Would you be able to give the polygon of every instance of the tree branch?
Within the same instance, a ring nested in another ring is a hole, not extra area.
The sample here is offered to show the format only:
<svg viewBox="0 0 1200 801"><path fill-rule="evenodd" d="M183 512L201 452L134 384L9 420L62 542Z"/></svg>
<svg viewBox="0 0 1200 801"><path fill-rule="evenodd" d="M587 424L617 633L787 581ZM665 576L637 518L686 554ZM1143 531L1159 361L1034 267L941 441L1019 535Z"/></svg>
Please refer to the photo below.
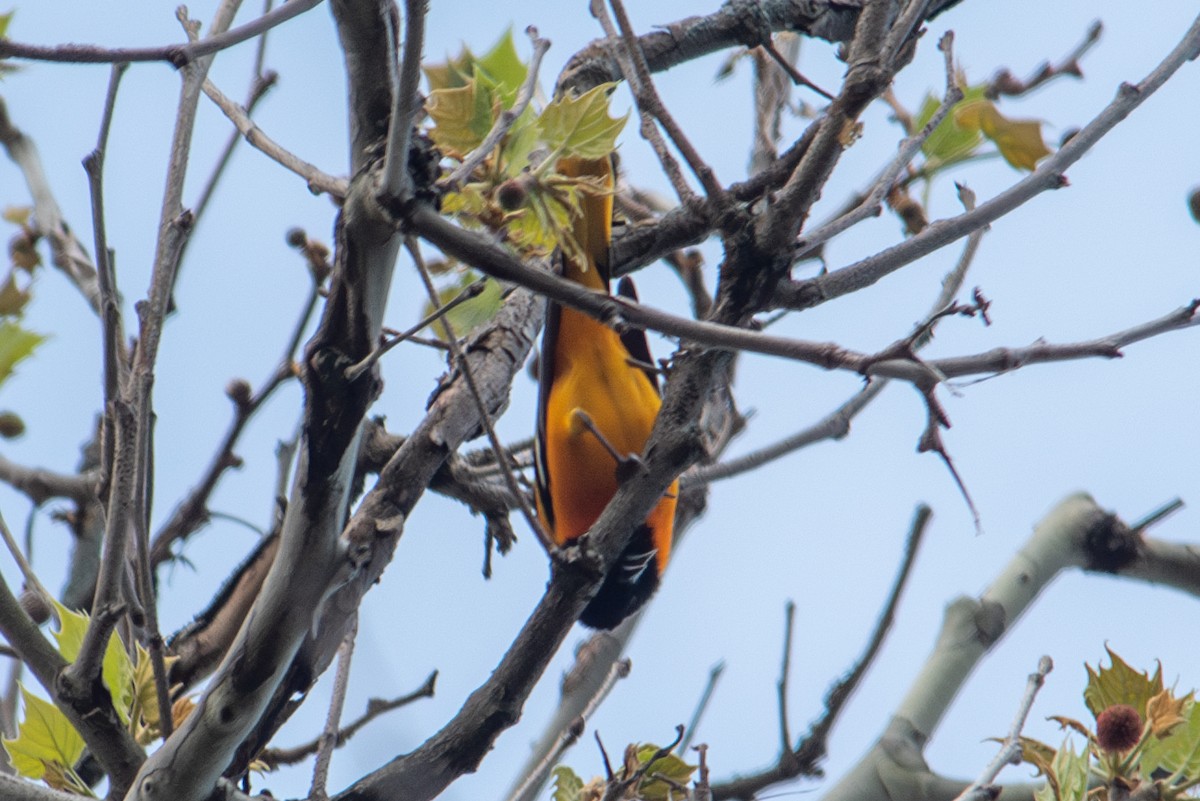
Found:
<svg viewBox="0 0 1200 801"><path fill-rule="evenodd" d="M1149 75L1137 84L1122 84L1114 100L1055 153L1040 162L1035 171L992 199L956 217L932 223L920 233L895 246L848 266L806 281L782 283L776 291L772 306L780 308L805 309L872 285L890 273L1002 217L1044 191L1066 186L1065 170L1077 161L1114 127L1152 95L1185 63L1200 54L1200 17L1198 17L1178 44Z"/></svg>
<svg viewBox="0 0 1200 801"><path fill-rule="evenodd" d="M0 39L0 58L17 58L31 60L73 63L121 63L165 61L181 69L203 58L253 38L282 23L319 5L323 0L290 0L275 9L240 27L188 43L145 48L120 48L112 49L91 45L70 44L53 46L43 46L19 43L8 39Z"/></svg>

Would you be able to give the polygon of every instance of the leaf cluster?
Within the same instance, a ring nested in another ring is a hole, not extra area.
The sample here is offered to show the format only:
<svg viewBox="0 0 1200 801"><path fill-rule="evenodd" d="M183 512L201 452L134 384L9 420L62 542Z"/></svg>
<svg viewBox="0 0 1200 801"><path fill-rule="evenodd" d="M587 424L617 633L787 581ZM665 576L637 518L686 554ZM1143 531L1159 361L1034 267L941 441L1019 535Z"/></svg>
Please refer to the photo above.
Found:
<svg viewBox="0 0 1200 801"><path fill-rule="evenodd" d="M664 749L652 744L630 744L626 749L623 763L620 769L605 779L597 777L586 783L568 766L558 766L553 770L554 782L553 801L600 801L604 799L620 799L624 801L674 801L688 797L686 786L697 766L688 764L673 753L664 753Z"/></svg>
<svg viewBox="0 0 1200 801"><path fill-rule="evenodd" d="M1053 717L1065 729L1085 737L1086 747L1077 754L1068 739L1058 750L1031 738L1021 738L1022 760L1034 766L1048 781L1035 795L1037 801L1083 801L1087 798L1103 801L1124 797L1147 784L1152 785L1154 797L1169 801L1195 797L1191 792L1200 782L1200 708L1191 692L1181 696L1163 685L1161 665L1152 674L1137 671L1109 648L1109 666L1096 668L1087 665L1088 680L1083 699L1097 721L1094 729L1072 718ZM1106 736L1109 713L1121 708L1139 727L1129 742L1114 746L1111 735Z"/></svg>
<svg viewBox="0 0 1200 801"><path fill-rule="evenodd" d="M514 109L521 88L529 78L529 67L517 54L510 29L485 55L477 56L465 47L456 57L423 68L430 90L425 108L433 124L427 132L450 167L461 165L474 154L478 163L459 186L448 186L441 208L467 226L488 229L524 257L546 256L557 248L580 257L583 249L572 238L570 221L584 195L609 191L591 179L566 177L555 170L562 158L600 159L610 156L627 118L611 116L608 101L613 84L601 85L577 97L565 95L543 104L535 99L517 114ZM485 293L455 309L460 332L490 317L498 303L497 293ZM487 153L476 153L506 113L507 131ZM460 288L476 281L477 274L447 265L461 274L455 285Z"/></svg>
<svg viewBox="0 0 1200 801"><path fill-rule="evenodd" d="M91 789L78 775L75 768L84 751L84 741L61 709L21 687L23 714L16 738L3 740L3 746L13 767L21 776L45 782L50 787L79 795L93 796ZM109 638L102 661L101 682L112 698L113 707L139 744L148 745L161 734L161 723L151 660L148 652L137 644L132 658L115 632ZM57 650L67 662L73 662L78 656L91 621L88 615L70 610L55 601L53 606L60 625L54 636ZM182 722L195 706L190 698L182 697L171 707L175 724Z"/></svg>

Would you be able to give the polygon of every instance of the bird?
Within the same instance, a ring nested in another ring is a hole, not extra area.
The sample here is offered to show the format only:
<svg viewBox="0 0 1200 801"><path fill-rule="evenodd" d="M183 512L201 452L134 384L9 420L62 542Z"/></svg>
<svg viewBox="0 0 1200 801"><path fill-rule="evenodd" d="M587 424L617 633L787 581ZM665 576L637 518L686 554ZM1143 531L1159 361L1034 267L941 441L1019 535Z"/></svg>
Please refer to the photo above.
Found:
<svg viewBox="0 0 1200 801"><path fill-rule="evenodd" d="M535 466L538 519L555 545L565 546L589 530L616 493L628 466L642 453L661 405L656 376L644 331L630 329L620 333L583 313L550 301L541 349ZM636 531L580 617L580 622L593 629L611 629L640 608L657 589L671 552L678 484L675 480ZM611 156L597 159L561 158L556 165L559 174L589 182L569 223L575 246L561 249L562 276L594 290L610 292L609 254L612 226L614 168ZM633 283L625 277L618 284L618 294L636 299Z"/></svg>

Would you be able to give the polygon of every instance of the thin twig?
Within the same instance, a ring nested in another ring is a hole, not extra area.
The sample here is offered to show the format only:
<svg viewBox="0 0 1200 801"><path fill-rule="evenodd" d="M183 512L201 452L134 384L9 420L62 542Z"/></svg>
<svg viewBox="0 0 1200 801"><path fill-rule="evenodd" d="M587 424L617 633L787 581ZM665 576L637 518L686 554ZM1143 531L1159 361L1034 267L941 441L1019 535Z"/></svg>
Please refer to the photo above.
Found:
<svg viewBox="0 0 1200 801"><path fill-rule="evenodd" d="M941 103L930 119L922 129L902 141L895 157L880 174L865 198L852 209L810 232L798 236L792 261L798 261L813 254L821 245L849 228L870 217L878 216L884 200L892 189L899 174L909 163L956 103L963 99L963 91L955 78L952 54L953 32L946 32L937 46L945 54L946 70L946 91Z"/></svg>
<svg viewBox="0 0 1200 801"><path fill-rule="evenodd" d="M345 375L346 380L352 382L356 380L373 367L383 355L396 346L410 339L421 330L440 319L461 304L477 297L483 292L489 279L481 278L473 282L462 290L452 299L439 307L405 331L389 336L387 340L381 343L359 362L346 368Z"/></svg>
<svg viewBox="0 0 1200 801"><path fill-rule="evenodd" d="M7 525L2 514L0 514L0 533L9 551L20 570L25 581L26 589L38 593L48 606L55 598L41 583L29 562L25 557Z"/></svg>
<svg viewBox="0 0 1200 801"><path fill-rule="evenodd" d="M893 622L900 598L906 585L924 534L932 517L932 510L922 503L917 508L907 537L901 562L891 589L867 646L850 672L832 686L826 698L826 707L821 717L814 723L805 739L809 741L815 738L824 739L842 709L873 662Z"/></svg>
<svg viewBox="0 0 1200 801"><path fill-rule="evenodd" d="M66 223L50 185L34 141L11 122L5 101L0 96L0 143L20 170L28 186L34 209L35 230L47 238L50 244L53 265L64 273L80 292L93 311L100 312L100 298L95 267L85 249ZM8 40L0 39L0 45Z"/></svg>
<svg viewBox="0 0 1200 801"><path fill-rule="evenodd" d="M419 688L408 694L389 700L375 698L369 699L366 711L351 723L337 731L336 746L341 747L366 725L383 714L407 705L417 700L433 697L436 683L437 671L433 671ZM320 737L300 746L284 749L266 749L262 754L263 761L272 766L297 764L317 752L324 737L324 733Z"/></svg>
<svg viewBox="0 0 1200 801"><path fill-rule="evenodd" d="M349 681L350 668L357 631L357 622L354 622L338 649L338 663L328 712L324 729L320 738L314 768L313 777L308 797L317 801L326 801L328 797L326 790L329 769L333 751L337 747L339 728Z"/></svg>
<svg viewBox="0 0 1200 801"><path fill-rule="evenodd" d="M549 543L553 541L542 527L525 494L519 486L512 466L501 441L495 431L491 416L483 400L473 374L458 342L453 326L448 319L441 319L452 358L461 371L467 387L478 409L481 423L485 430L498 463L504 465L503 476L510 493L517 501L523 517L542 543ZM432 278L421 254L418 240L412 237L406 237L405 245L418 269L432 305L437 308L439 300Z"/></svg>
<svg viewBox="0 0 1200 801"><path fill-rule="evenodd" d="M687 184L677 161L667 148L664 140L655 126L650 111L642 105L638 71L631 58L631 50L619 35L605 8L605 0L591 0L589 5L592 15L597 19L609 40L613 43L612 51L622 74L630 88L639 111L640 126L638 131L651 146L664 172L682 203L686 205L695 201L696 195Z"/></svg>
<svg viewBox="0 0 1200 801"><path fill-rule="evenodd" d="M229 136L194 204L194 213L197 220L203 216L228 165L239 141L243 138L240 131L235 130ZM272 70L264 74L262 68L265 57L265 49L267 38L265 32L259 39L256 54L254 70L246 102L242 108L248 119L258 104L278 82L278 74ZM205 86L206 94L211 82L206 81ZM266 0L266 5L270 6L271 0Z"/></svg>
<svg viewBox="0 0 1200 801"><path fill-rule="evenodd" d="M420 78L420 65L423 54L425 27L425 18L428 8L428 0L405 0L405 31L403 52L398 76L393 76L393 87L394 91L385 159L382 189L386 194L396 198L406 197L411 189L411 181L408 170L409 147L413 125L420 106L420 94L418 90Z"/></svg>
<svg viewBox="0 0 1200 801"><path fill-rule="evenodd" d="M722 660L715 664L710 670L707 682L700 698L697 703L678 748L679 753L686 754L715 693L716 687L725 669L726 663Z"/></svg>
<svg viewBox="0 0 1200 801"><path fill-rule="evenodd" d="M952 218L933 222L920 233L896 245L848 266L807 281L781 284L774 302L776 307L799 309L808 308L872 285L891 273L955 240L997 220L1043 192L1067 185L1064 171L1088 152L1095 144L1153 94L1185 63L1200 54L1200 17L1197 17L1180 41L1139 84L1122 84L1115 99L1056 152L1042 160L1032 173L975 209Z"/></svg>
<svg viewBox="0 0 1200 801"><path fill-rule="evenodd" d="M1183 508L1185 504L1182 499L1177 497L1159 507L1129 526L1134 531L1142 533L1151 527L1156 525Z"/></svg>
<svg viewBox="0 0 1200 801"><path fill-rule="evenodd" d="M67 498L82 504L94 499L96 494L96 484L99 477L97 470L89 470L76 474L68 474L58 473L44 468L30 467L15 463L0 455L0 481L27 496L36 507L53 498Z"/></svg>
<svg viewBox="0 0 1200 801"><path fill-rule="evenodd" d="M735 326L697 320L669 314L622 297L593 292L563 277L530 267L476 233L459 228L428 208L416 207L409 219L413 230L449 255L470 262L494 277L525 286L558 302L606 321L621 321L638 328L651 329L718 350L752 352L787 358L828 369L840 369L876 377L900 378L921 385L939 372L949 376L1007 370L1030 363L1096 357L1115 358L1119 353L1119 348L1134 341L1195 325L1196 306L1189 304L1151 323L1092 342L1059 346L1038 344L1029 348L990 351L984 354L917 364L910 360L880 359L880 355L856 353L833 343L820 343L773 336Z"/></svg>
<svg viewBox="0 0 1200 801"><path fill-rule="evenodd" d="M785 628L780 673L777 685L778 706L781 742L781 751L791 750L791 736L788 715L788 688L790 673L791 654L794 631L795 605L790 599L785 606Z"/></svg>
<svg viewBox="0 0 1200 801"><path fill-rule="evenodd" d="M991 801L998 796L998 788L992 786L996 778L1004 767L1018 760L1022 749L1020 739L1026 720L1038 693L1044 684L1046 676L1053 670L1053 662L1049 656L1041 656L1036 671L1029 675L1024 694L1010 729L1001 747L996 755L988 764L977 779L959 794L954 801Z"/></svg>
<svg viewBox="0 0 1200 801"><path fill-rule="evenodd" d="M899 599L910 575L921 540L932 515L930 508L921 504L916 510L909 532L900 566L888 598L885 602L874 630L863 652L851 670L831 686L825 698L825 708L820 717L811 724L808 732L795 748L785 747L776 763L758 773L741 777L713 788L713 798L752 798L765 787L790 778L814 772L826 752L829 733L842 710L873 662L892 624Z"/></svg>
<svg viewBox="0 0 1200 801"><path fill-rule="evenodd" d="M546 751L541 760L526 774L524 778L508 795L506 801L519 801L544 784L551 770L561 759L564 753L577 742L586 729L587 721L609 694L617 681L629 676L632 666L631 660L627 659L617 659L610 667L602 683L576 719L565 730L561 731L554 746Z"/></svg>
<svg viewBox="0 0 1200 801"><path fill-rule="evenodd" d="M537 28L530 26L525 29L532 42L533 49L526 78L519 89L512 107L501 111L491 129L481 144L465 157L460 165L441 183L445 189L452 191L459 189L464 182L468 180L475 170L496 148L515 122L527 108L535 92L541 63L545 54L551 45L550 41L539 36Z"/></svg>
<svg viewBox="0 0 1200 801"><path fill-rule="evenodd" d="M332 175L305 161L283 147L262 131L241 106L222 93L209 79L204 85L204 92L211 99L233 124L250 145L282 166L305 180L310 191L315 194L327 193L340 203L349 191L349 183L346 179Z"/></svg>
<svg viewBox="0 0 1200 801"><path fill-rule="evenodd" d="M710 198L719 201L725 196L724 189L716 178L711 167L703 160L682 129L667 110L656 89L637 35L632 26L622 0L609 0L637 77L636 84L639 106L649 112L660 124L684 158Z"/></svg>
<svg viewBox="0 0 1200 801"><path fill-rule="evenodd" d="M252 38L320 4L323 0L291 0L274 10L240 27L188 43L145 48L106 48L90 45L69 44L48 47L20 43L0 38L0 57L71 63L107 63L165 61L178 68L183 68L203 57L211 55Z"/></svg>
<svg viewBox="0 0 1200 801"><path fill-rule="evenodd" d="M96 147L84 160L91 197L93 229L97 279L100 295L100 313L102 320L102 345L104 408L108 409L117 396L123 381L128 359L114 265L108 248L103 203L103 165L119 82L128 66L122 62L112 66ZM105 463L101 468L107 472L112 466Z"/></svg>
<svg viewBox="0 0 1200 801"><path fill-rule="evenodd" d="M1088 51L1099 42L1104 27L1099 19L1090 25L1084 38L1076 48L1056 65L1044 61L1035 72L1024 80L1018 79L1007 69L1001 69L990 81L986 91L987 97L996 98L1003 96L1020 96L1026 94L1056 78L1066 76L1081 78L1083 74L1079 62Z"/></svg>
<svg viewBox="0 0 1200 801"><path fill-rule="evenodd" d="M234 405L234 416L207 469L195 486L175 509L169 519L158 530L153 539L150 551L151 565L155 567L170 559L174 543L187 538L204 524L209 514L207 507L211 496L224 472L240 463L234 450L246 426L278 388L295 377L294 360L299 343L315 309L320 287L315 282L311 288L279 362L270 375L257 390L252 392L247 384L239 380L230 383L227 392Z"/></svg>

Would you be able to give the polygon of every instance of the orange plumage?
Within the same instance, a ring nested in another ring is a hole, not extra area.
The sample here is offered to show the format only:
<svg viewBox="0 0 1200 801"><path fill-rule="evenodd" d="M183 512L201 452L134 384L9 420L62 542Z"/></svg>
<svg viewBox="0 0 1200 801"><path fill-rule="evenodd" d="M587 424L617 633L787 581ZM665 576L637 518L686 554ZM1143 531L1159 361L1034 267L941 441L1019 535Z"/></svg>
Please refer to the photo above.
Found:
<svg viewBox="0 0 1200 801"><path fill-rule="evenodd" d="M632 331L622 335L583 313L550 303L541 354L537 458L537 507L542 524L556 544L563 545L587 532L618 490L617 462L606 443L620 455L641 455L661 405L654 372L638 365L651 361L643 332ZM593 628L612 628L643 605L656 588L670 555L678 481L674 482L646 518L579 619ZM561 159L557 167L565 176L595 178L608 192L583 192L580 212L572 221L573 235L586 259L563 257L563 275L590 288L609 291L608 256L611 234L613 172L611 159L586 160Z"/></svg>

